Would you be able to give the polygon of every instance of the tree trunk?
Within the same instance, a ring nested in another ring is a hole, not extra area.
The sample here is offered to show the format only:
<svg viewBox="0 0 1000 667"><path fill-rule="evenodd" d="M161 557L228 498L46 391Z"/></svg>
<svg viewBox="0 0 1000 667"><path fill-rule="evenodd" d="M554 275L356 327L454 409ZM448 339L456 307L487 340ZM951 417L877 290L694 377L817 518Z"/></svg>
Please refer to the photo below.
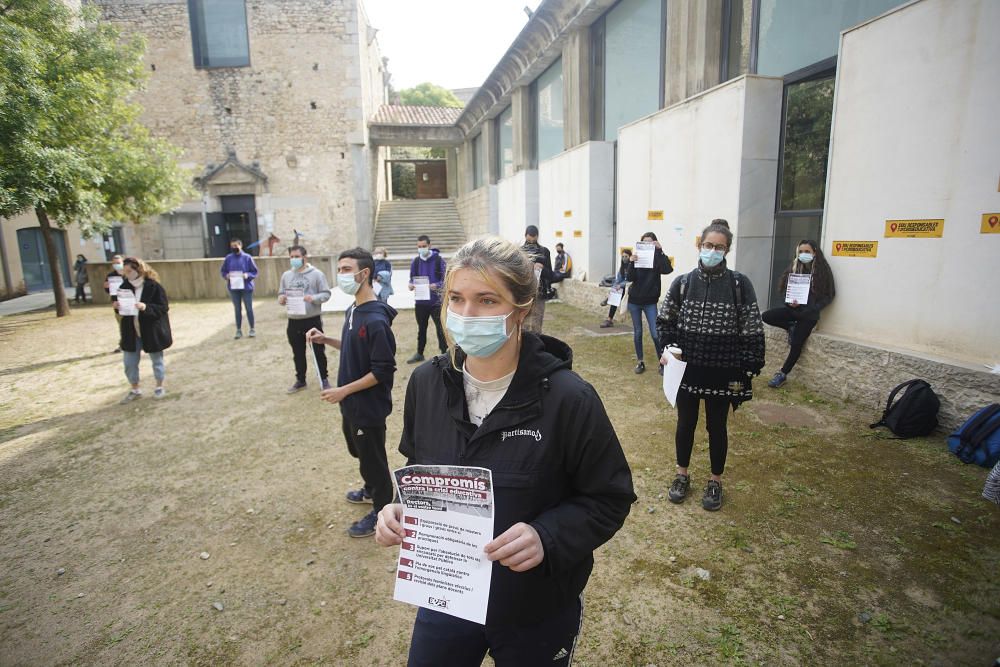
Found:
<svg viewBox="0 0 1000 667"><path fill-rule="evenodd" d="M52 232L52 228L46 211L42 208L36 208L35 211L42 233L46 248L46 252L51 271L55 301L57 317L62 317L70 315L70 310L61 272L61 263Z"/></svg>

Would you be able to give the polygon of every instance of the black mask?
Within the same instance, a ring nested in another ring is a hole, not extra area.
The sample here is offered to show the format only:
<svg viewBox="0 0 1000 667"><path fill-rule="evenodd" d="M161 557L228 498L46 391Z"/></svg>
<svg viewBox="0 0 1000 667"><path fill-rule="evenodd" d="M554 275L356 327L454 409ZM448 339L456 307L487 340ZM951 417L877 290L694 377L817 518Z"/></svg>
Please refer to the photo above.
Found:
<svg viewBox="0 0 1000 667"><path fill-rule="evenodd" d="M232 250L234 254L240 254L241 252L241 248L239 247L233 247Z"/></svg>

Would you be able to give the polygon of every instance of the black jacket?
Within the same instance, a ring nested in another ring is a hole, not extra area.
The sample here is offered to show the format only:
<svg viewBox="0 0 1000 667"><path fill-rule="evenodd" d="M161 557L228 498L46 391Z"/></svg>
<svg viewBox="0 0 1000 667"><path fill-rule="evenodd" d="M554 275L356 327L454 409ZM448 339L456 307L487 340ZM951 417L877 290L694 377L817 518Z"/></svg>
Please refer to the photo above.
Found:
<svg viewBox="0 0 1000 667"><path fill-rule="evenodd" d="M135 328L136 317L138 318L142 350L148 353L163 351L172 345L172 337L168 314L169 307L166 292L160 284L147 277L144 281L140 302L146 305L145 310L138 312L137 316L125 316L120 319L121 349L132 352L137 351L137 340ZM126 279L118 289L135 291L130 282Z"/></svg>
<svg viewBox="0 0 1000 667"><path fill-rule="evenodd" d="M529 257L532 261L543 265L541 272L539 284L539 291L543 290L543 283L547 284L552 279L553 275L551 256L549 249L537 243L525 243L521 248Z"/></svg>
<svg viewBox="0 0 1000 667"><path fill-rule="evenodd" d="M636 498L627 461L601 401L594 389L571 370L572 350L564 343L550 337L524 333L519 363L508 392L478 428L469 421L462 376L445 354L415 370L406 390L403 430L399 450L411 464L480 466L492 470L496 507L493 536L500 535L515 523L527 522L537 530L544 546L544 563L521 574L494 562L486 623L537 620L573 601L585 587L593 566L593 551L617 533ZM459 351L457 363L460 369L465 359Z"/></svg>
<svg viewBox="0 0 1000 667"><path fill-rule="evenodd" d="M343 386L362 378L370 372L377 378L379 384L349 396L340 403L342 415L355 426L384 427L386 418L392 409L391 394L395 370L395 360L396 344L390 324L398 312L387 304L379 301L369 301L356 307L353 303L346 312L341 337L341 345L337 385Z"/></svg>
<svg viewBox="0 0 1000 667"><path fill-rule="evenodd" d="M630 263L627 278L631 285L628 298L629 302L636 305L642 305L657 304L661 293L661 283L660 276L668 274L673 271L670 261L660 248L656 248L654 254L654 267L650 269L637 269L634 263Z"/></svg>

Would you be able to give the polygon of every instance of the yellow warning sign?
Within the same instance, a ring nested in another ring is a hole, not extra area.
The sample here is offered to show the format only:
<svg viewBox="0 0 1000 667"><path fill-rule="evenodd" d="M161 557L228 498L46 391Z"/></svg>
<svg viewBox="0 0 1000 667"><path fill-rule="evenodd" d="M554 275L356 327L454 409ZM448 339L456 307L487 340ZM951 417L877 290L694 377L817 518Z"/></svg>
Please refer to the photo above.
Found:
<svg viewBox="0 0 1000 667"><path fill-rule="evenodd" d="M647 220L664 220L664 210L648 210L647 215Z"/></svg>
<svg viewBox="0 0 1000 667"><path fill-rule="evenodd" d="M558 229L555 233L556 238L562 238L563 236L563 231L559 230Z"/></svg>
<svg viewBox="0 0 1000 667"><path fill-rule="evenodd" d="M877 254L878 246L878 241L834 241L832 247L832 256L876 258Z"/></svg>
<svg viewBox="0 0 1000 667"><path fill-rule="evenodd" d="M981 229L981 233L985 234L990 233L1000 233L1000 213L987 213L982 215Z"/></svg>
<svg viewBox="0 0 1000 667"><path fill-rule="evenodd" d="M572 210L564 210L563 214L564 218L568 218L572 217Z"/></svg>
<svg viewBox="0 0 1000 667"><path fill-rule="evenodd" d="M944 219L924 219L922 220L886 220L885 225L885 238L897 237L910 238L941 238L943 234Z"/></svg>
<svg viewBox="0 0 1000 667"><path fill-rule="evenodd" d="M574 230L573 235L574 238L582 238L583 234L582 230Z"/></svg>

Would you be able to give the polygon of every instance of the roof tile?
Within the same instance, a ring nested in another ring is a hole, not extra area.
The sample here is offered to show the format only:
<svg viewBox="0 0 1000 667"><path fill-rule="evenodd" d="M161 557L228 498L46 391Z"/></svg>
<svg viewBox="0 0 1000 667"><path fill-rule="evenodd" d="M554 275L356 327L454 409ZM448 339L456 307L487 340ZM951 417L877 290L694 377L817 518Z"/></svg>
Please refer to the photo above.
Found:
<svg viewBox="0 0 1000 667"><path fill-rule="evenodd" d="M370 125L413 126L454 126L462 112L462 108L423 106L397 105L382 105L370 121Z"/></svg>

